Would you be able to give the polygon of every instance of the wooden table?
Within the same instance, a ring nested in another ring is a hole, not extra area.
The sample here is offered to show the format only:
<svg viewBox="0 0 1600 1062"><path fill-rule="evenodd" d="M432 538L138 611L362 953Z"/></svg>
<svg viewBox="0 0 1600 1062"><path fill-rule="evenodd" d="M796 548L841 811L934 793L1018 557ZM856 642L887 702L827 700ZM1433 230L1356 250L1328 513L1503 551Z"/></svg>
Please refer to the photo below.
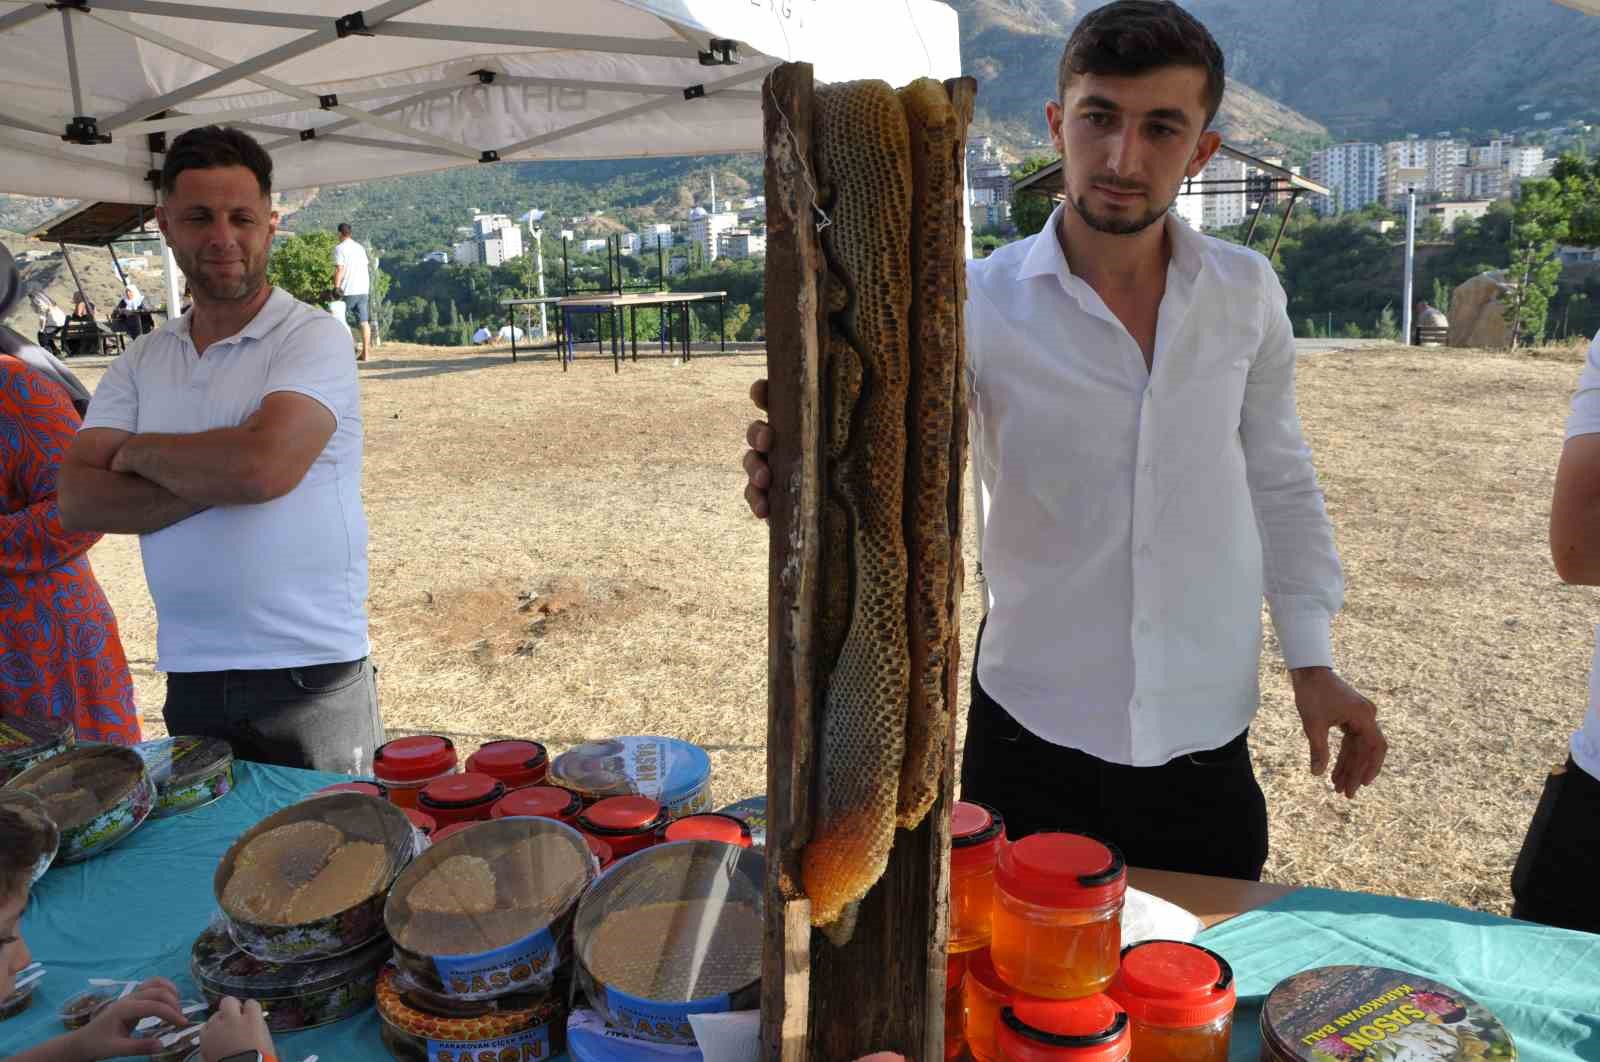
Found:
<svg viewBox="0 0 1600 1062"><path fill-rule="evenodd" d="M1191 912L1208 928L1243 913L1266 905L1297 890L1296 886L1284 885L1130 867L1127 880L1130 886L1164 899Z"/></svg>

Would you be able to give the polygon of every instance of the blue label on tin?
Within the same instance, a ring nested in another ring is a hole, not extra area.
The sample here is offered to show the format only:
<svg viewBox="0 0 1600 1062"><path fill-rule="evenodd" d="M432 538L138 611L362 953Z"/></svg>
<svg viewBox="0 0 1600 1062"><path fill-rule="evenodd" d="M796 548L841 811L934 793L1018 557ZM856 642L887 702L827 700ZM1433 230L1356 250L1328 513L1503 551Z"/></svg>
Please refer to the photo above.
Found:
<svg viewBox="0 0 1600 1062"><path fill-rule="evenodd" d="M435 956L433 962L446 994L457 998L481 998L501 995L513 990L548 987L560 960L555 939L547 927L532 936L486 953L467 956Z"/></svg>
<svg viewBox="0 0 1600 1062"><path fill-rule="evenodd" d="M527 1062L552 1058L549 1025L541 1025L510 1036L480 1041L454 1042L427 1040L427 1056L429 1062Z"/></svg>
<svg viewBox="0 0 1600 1062"><path fill-rule="evenodd" d="M664 1002L641 999L607 986L604 990L611 1024L624 1031L640 1037L672 1043L694 1043L694 1034L688 1019L689 1014L725 1013L731 1010L731 997L727 994L689 1002Z"/></svg>

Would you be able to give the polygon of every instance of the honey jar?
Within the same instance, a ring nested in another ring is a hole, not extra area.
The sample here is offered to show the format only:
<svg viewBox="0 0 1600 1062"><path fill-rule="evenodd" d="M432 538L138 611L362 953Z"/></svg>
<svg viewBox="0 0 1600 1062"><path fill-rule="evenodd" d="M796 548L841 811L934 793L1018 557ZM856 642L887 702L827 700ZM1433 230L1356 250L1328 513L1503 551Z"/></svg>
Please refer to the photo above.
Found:
<svg viewBox="0 0 1600 1062"><path fill-rule="evenodd" d="M1220 955L1191 943L1157 940L1131 945L1122 952L1121 967L1108 993L1129 1015L1132 1046L1131 1062L1227 1062L1236 994L1231 967Z"/></svg>
<svg viewBox="0 0 1600 1062"><path fill-rule="evenodd" d="M1122 1062L1129 1059L1132 1047L1128 1016L1118 1004L1102 993L1069 1000L1031 998L1021 999L1003 1009L997 1034L998 1058L1004 1062Z"/></svg>
<svg viewBox="0 0 1600 1062"><path fill-rule="evenodd" d="M1117 848L1088 836L1062 833L1038 833L1002 847L997 863L992 924L991 959L1001 979L1019 993L1054 999L1070 999L1099 994L1109 986L1119 964L1120 922L1126 888L1126 867Z"/></svg>
<svg viewBox="0 0 1600 1062"><path fill-rule="evenodd" d="M951 826L950 915L949 950L954 953L966 952L989 946L991 935L995 870L999 853L1006 841L1003 817L985 805L962 801L953 806Z"/></svg>

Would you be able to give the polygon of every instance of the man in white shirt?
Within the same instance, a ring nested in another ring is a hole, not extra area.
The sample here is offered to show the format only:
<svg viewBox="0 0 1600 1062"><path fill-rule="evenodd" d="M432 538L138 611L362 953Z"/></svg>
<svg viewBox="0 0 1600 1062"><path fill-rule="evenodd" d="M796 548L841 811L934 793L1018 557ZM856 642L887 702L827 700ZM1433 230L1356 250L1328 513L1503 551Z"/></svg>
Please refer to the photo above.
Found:
<svg viewBox="0 0 1600 1062"><path fill-rule="evenodd" d="M367 638L367 529L360 496L362 427L358 388L348 332L327 314L268 284L271 160L255 140L235 129L205 127L178 136L166 154L157 220L194 294L192 310L141 339L106 371L64 464L58 489L63 524L75 530L137 534L158 621L158 668L168 674L164 715L169 732L223 737L242 758L349 773L366 773L383 735Z"/></svg>
<svg viewBox="0 0 1600 1062"><path fill-rule="evenodd" d="M1586 716L1572 737L1567 761L1551 772L1513 871L1514 917L1600 934L1600 903L1595 886L1600 879L1600 634L1598 630ZM1550 525L1550 544L1557 573L1564 582L1577 585L1600 585L1600 339L1599 335L1591 345L1567 423L1566 440L1558 467Z"/></svg>
<svg viewBox="0 0 1600 1062"><path fill-rule="evenodd" d="M361 330L361 348L357 361L367 360L370 337L370 275L368 257L362 245L353 239L351 225L342 222L338 227L339 239L333 254L335 269L334 291L346 303L347 311L356 314Z"/></svg>
<svg viewBox="0 0 1600 1062"><path fill-rule="evenodd" d="M976 660L962 769L962 794L1000 810L1013 837L1049 828L1096 834L1117 844L1136 866L1258 879L1267 854L1267 808L1248 756L1248 728L1259 706L1260 601L1270 604L1317 774L1327 769L1329 729L1344 731L1331 781L1348 798L1377 777L1387 748L1372 705L1332 671L1330 623L1342 600L1342 571L1295 407L1294 346L1283 293L1269 263L1256 253L1193 232L1168 211L1184 179L1198 175L1221 143L1210 127L1224 90L1223 55L1205 28L1173 2L1119 0L1086 15L1067 44L1047 121L1064 166L1066 200L1041 233L969 264L966 314L974 461L988 518L982 548L990 605ZM757 422L748 433L746 500L765 516L770 427Z"/></svg>

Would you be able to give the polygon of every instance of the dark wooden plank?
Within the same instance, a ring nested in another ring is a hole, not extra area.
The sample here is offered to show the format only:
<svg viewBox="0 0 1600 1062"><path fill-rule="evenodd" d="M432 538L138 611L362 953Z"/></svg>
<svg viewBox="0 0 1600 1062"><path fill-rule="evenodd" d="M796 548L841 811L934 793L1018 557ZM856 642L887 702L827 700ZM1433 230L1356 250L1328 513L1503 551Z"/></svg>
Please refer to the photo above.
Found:
<svg viewBox="0 0 1600 1062"><path fill-rule="evenodd" d="M770 421L777 441L768 459L772 474L769 521L768 881L762 1000L762 1058L796 1062L809 1058L810 909L800 884L799 857L809 833L815 723L815 658L812 635L818 587L822 441L817 324L817 279L820 256L813 211L815 192L810 172L813 79L809 64L784 64L767 76L763 96L768 239L765 280Z"/></svg>

